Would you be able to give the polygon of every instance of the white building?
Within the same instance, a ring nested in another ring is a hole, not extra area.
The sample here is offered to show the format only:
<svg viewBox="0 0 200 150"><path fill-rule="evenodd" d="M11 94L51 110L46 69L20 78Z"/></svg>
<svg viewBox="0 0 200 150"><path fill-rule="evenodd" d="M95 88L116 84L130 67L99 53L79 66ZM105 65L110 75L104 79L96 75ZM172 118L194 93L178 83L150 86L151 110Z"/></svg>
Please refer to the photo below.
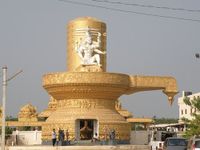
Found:
<svg viewBox="0 0 200 150"><path fill-rule="evenodd" d="M192 118L192 113L196 113L196 109L189 106L185 104L183 100L186 96L190 98L191 101L194 97L196 97L200 96L200 93L191 94L193 93L191 92L187 92L183 91L182 93L182 97L180 97L178 98L179 114L179 122L182 122L182 118L186 118L191 120L193 117Z"/></svg>

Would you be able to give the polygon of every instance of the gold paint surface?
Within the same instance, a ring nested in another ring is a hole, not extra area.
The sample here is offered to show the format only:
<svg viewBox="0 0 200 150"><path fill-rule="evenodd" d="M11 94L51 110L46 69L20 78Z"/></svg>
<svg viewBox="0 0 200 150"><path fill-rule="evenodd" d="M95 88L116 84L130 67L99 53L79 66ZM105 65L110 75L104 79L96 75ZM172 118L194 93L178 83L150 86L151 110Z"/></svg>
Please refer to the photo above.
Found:
<svg viewBox="0 0 200 150"><path fill-rule="evenodd" d="M149 118L128 118L127 121L131 123L153 123L153 119Z"/></svg>
<svg viewBox="0 0 200 150"><path fill-rule="evenodd" d="M43 130L42 135L43 139L50 139L51 137L51 132L54 127L56 130L59 128L66 130L68 129L70 134L70 139L74 139L75 138L76 126L75 124L77 119L93 119L98 120L99 124L99 134L101 141L103 138L104 134L103 129L105 126L111 130L111 129L115 129L117 133L117 139L121 139L126 140L130 138L130 125L115 109L115 101L111 100L91 99L81 99L77 100L75 99L73 100L66 100L66 104L70 104L68 105L63 106L63 105L59 106L57 110L49 117L43 127Z"/></svg>
<svg viewBox="0 0 200 150"><path fill-rule="evenodd" d="M163 90L163 94L164 93L168 96L168 100L171 106L172 102L173 104L174 97L178 92L177 83L175 78L167 76L142 76L136 75L134 76L130 76L130 87L126 94L131 94L137 92L144 91L159 90Z"/></svg>
<svg viewBox="0 0 200 150"><path fill-rule="evenodd" d="M67 38L67 65L68 71L75 71L78 66L79 68L80 62L80 60L74 48L77 40L78 42L79 40L84 38L84 33L82 32L77 32L78 29L90 28L95 29L93 35L92 33L92 38L95 40L97 36L97 33L95 32L100 32L101 34L101 51L106 51L106 24L103 22L95 18L87 17L81 17L83 18L78 18L74 20L70 21L67 27ZM101 62L103 71L106 71L106 55L100 55Z"/></svg>
<svg viewBox="0 0 200 150"><path fill-rule="evenodd" d="M47 116L47 118L57 109L58 101L51 96L50 95L50 100L48 104L48 108L40 113L38 116L38 117L42 118L46 118Z"/></svg>
<svg viewBox="0 0 200 150"><path fill-rule="evenodd" d="M126 91L129 86L129 77L128 75L120 74L109 73L99 72L66 72L62 73L48 74L43 77L43 86L48 92L51 95L58 100L77 98L75 99L82 98L90 98L94 99L98 98L105 99L116 99L120 96Z"/></svg>
<svg viewBox="0 0 200 150"><path fill-rule="evenodd" d="M32 106L34 105L28 104L24 106L20 109L20 111L18 115L18 120L21 121L27 122L30 121L37 121L38 119L37 120L37 115L38 115L36 111L36 107Z"/></svg>
<svg viewBox="0 0 200 150"><path fill-rule="evenodd" d="M64 130L69 130L69 139L75 139L77 133L76 121L82 119L92 119L98 121L99 129L99 136L101 140L108 138L107 131L114 129L116 132L116 139L125 140L129 140L130 138L131 124L128 122L140 121L149 122L150 120L129 118L132 115L127 111L121 109L121 116L116 108L116 105L120 96L124 94L131 94L136 92L154 90L162 90L170 98L168 98L171 104L174 96L177 92L176 80L171 77L147 76L130 76L125 74L111 73L106 73L106 55L100 55L102 67L98 67L93 65L80 65L80 59L74 49L76 42L82 40L80 39L85 37L81 30L85 28L92 28L93 31L92 36L93 40L97 39L97 32L101 32L101 39L102 43L101 50L106 51L106 24L94 18L89 17L85 17L72 20L67 27L68 30L67 35L67 62L68 72L54 73L50 73L43 76L43 86L51 96L57 100L57 106L56 111L50 115L46 121L42 126L42 140L51 140L51 130L60 128ZM121 108L118 104L117 108ZM125 120L126 116L129 120Z"/></svg>

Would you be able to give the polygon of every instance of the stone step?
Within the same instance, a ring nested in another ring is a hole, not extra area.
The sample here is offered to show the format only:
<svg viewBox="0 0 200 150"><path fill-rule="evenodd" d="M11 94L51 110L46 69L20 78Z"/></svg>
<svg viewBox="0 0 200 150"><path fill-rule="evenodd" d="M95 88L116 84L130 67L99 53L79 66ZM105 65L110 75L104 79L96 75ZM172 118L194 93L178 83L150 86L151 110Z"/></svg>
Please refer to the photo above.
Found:
<svg viewBox="0 0 200 150"><path fill-rule="evenodd" d="M56 147L50 146L13 146L7 147L7 149L5 150L56 150L54 149L59 150L111 150L109 149L116 150L150 150L148 145L118 145L114 146L54 146Z"/></svg>

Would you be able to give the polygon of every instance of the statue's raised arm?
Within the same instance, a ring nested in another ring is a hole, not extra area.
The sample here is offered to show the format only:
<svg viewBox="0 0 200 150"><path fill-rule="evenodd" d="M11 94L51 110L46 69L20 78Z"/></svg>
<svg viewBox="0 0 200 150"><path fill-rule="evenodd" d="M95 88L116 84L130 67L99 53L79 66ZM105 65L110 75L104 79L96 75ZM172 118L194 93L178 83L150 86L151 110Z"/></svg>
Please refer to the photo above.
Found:
<svg viewBox="0 0 200 150"><path fill-rule="evenodd" d="M98 32L97 40L98 46L99 49L101 45L101 34L102 33Z"/></svg>
<svg viewBox="0 0 200 150"><path fill-rule="evenodd" d="M80 42L76 41L75 48L76 52L79 56L82 62L84 57L83 54L83 48L85 47L82 46L82 42ZM82 40L81 38L80 41Z"/></svg>

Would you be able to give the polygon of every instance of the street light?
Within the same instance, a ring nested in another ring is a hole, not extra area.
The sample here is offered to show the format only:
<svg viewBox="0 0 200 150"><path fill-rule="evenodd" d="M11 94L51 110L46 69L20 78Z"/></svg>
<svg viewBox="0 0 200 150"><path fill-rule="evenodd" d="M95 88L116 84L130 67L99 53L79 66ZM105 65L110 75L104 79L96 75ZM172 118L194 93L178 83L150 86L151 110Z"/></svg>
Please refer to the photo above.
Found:
<svg viewBox="0 0 200 150"><path fill-rule="evenodd" d="M196 52L195 57L199 59L200 58L200 54L198 52L197 54Z"/></svg>
<svg viewBox="0 0 200 150"><path fill-rule="evenodd" d="M16 76L22 72L22 70L21 70L18 72L14 74L14 75L7 79L7 66L3 66L5 67L2 67L3 73L3 81L1 82L3 82L2 86L3 86L2 90L3 88L2 97L2 137L1 150L5 150L5 114L6 104L7 88L7 82L11 80L16 77Z"/></svg>

